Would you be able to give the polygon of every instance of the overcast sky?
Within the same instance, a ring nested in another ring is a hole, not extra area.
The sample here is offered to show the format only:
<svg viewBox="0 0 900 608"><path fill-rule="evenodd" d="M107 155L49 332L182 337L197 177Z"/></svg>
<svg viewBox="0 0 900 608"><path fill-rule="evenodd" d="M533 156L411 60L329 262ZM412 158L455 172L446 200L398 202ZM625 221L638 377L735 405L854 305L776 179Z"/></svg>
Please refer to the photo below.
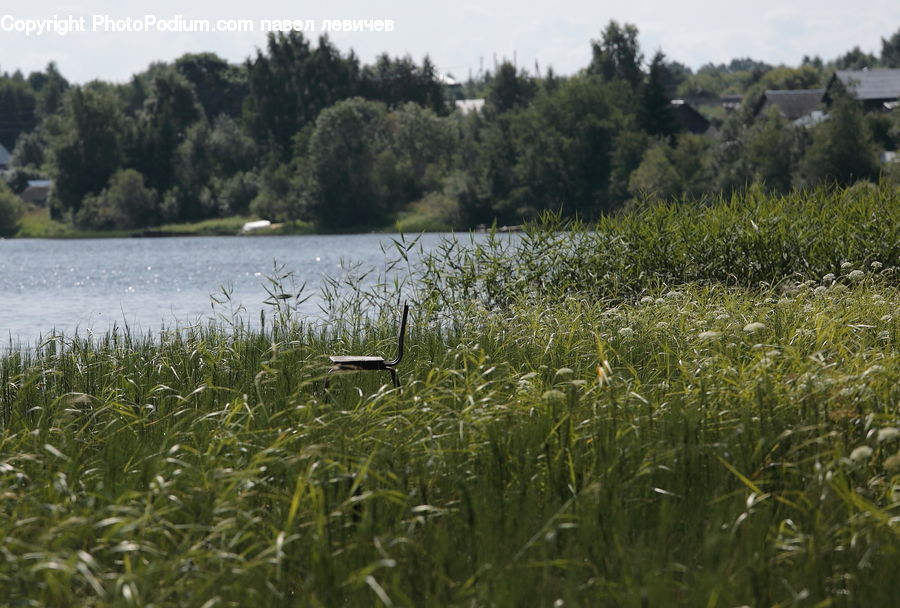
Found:
<svg viewBox="0 0 900 608"><path fill-rule="evenodd" d="M429 5L415 0L314 2L278 0L157 0L153 3L113 0L58 2L1 0L0 26L14 27L28 20L84 18L87 31L63 36L52 33L28 36L17 31L0 31L0 71L40 70L50 61L56 61L62 73L72 81L82 82L97 78L122 82L154 61L173 59L186 52L213 51L235 63L243 60L265 44L265 34L260 29L262 19L314 19L318 30L322 19L392 19L396 25L392 32L337 33L330 36L343 52L353 48L366 63L385 50L392 55L410 54L418 61L428 53L440 70L465 79L470 69L476 74L481 59L489 70L495 58L516 58L519 65L531 70L537 61L542 71L551 65L557 72L570 74L587 65L590 57L590 42L611 18L638 26L642 48L648 57L657 49L694 69L710 61L718 63L745 56L775 64L797 65L805 54L831 59L857 45L867 52L880 53L881 40L900 29L900 0L869 0L862 5L841 0L671 1L523 0L435 2ZM180 15L187 19L250 19L256 31L240 33L153 32L143 33L107 33L92 31L94 15L143 20L146 14L165 21Z"/></svg>

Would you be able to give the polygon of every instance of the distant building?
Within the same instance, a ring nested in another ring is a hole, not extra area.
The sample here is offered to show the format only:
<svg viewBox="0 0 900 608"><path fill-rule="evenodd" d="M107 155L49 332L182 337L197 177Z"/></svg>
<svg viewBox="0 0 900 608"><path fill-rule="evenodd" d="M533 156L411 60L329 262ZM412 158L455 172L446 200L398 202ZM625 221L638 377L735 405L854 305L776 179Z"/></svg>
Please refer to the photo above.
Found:
<svg viewBox="0 0 900 608"><path fill-rule="evenodd" d="M753 114L757 115L769 108L775 108L782 117L793 122L799 121L808 122L810 117L819 109L825 94L825 88L820 89L792 90L767 90L757 104Z"/></svg>
<svg viewBox="0 0 900 608"><path fill-rule="evenodd" d="M455 100L455 108L463 115L465 115L474 112L481 112L485 103L485 99L464 99L460 100Z"/></svg>
<svg viewBox="0 0 900 608"><path fill-rule="evenodd" d="M26 189L18 195L25 202L43 205L46 205L53 184L52 180L28 180Z"/></svg>
<svg viewBox="0 0 900 608"><path fill-rule="evenodd" d="M0 170L5 170L9 169L11 162L11 155L9 151L0 143Z"/></svg>
<svg viewBox="0 0 900 608"><path fill-rule="evenodd" d="M728 113L739 109L743 99L743 95L731 94L721 95L720 100L721 105Z"/></svg>
<svg viewBox="0 0 900 608"><path fill-rule="evenodd" d="M681 128L691 133L710 136L714 136L716 131L709 121L686 101L679 99L675 99L670 102L671 107Z"/></svg>
<svg viewBox="0 0 900 608"><path fill-rule="evenodd" d="M826 88L825 98L828 102L828 94L837 82L841 83L853 97L862 103L863 107L869 110L881 110L894 108L900 96L900 69L873 69L871 70L839 70L833 74Z"/></svg>

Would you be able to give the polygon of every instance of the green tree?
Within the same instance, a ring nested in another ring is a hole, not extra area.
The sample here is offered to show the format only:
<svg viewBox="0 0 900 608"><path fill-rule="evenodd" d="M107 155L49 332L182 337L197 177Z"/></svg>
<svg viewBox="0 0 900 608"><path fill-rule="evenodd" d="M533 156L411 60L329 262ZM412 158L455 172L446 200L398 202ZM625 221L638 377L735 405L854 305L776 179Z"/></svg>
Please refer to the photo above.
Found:
<svg viewBox="0 0 900 608"><path fill-rule="evenodd" d="M690 197L699 197L710 192L714 186L714 176L711 165L712 140L706 136L689 133L681 133L676 138L674 147L670 149L670 159L679 176L679 189L681 194Z"/></svg>
<svg viewBox="0 0 900 608"><path fill-rule="evenodd" d="M664 198L691 197L699 197L709 192L713 186L713 174L710 167L710 152L713 144L705 136L683 133L677 137L674 147L661 142L647 150L639 167L633 172L629 181L630 190L634 196L648 196Z"/></svg>
<svg viewBox="0 0 900 608"><path fill-rule="evenodd" d="M794 146L794 130L776 110L770 109L753 124L742 136L743 148L749 168L752 172L754 181L763 184L769 189L783 193L790 190L795 169Z"/></svg>
<svg viewBox="0 0 900 608"><path fill-rule="evenodd" d="M641 88L638 113L639 122L642 128L648 135L667 138L673 137L679 129L665 86L665 55L659 50L652 59L646 81Z"/></svg>
<svg viewBox="0 0 900 608"><path fill-rule="evenodd" d="M360 92L365 98L383 102L390 108L395 108L405 103L412 102L442 114L446 111L446 101L442 86L438 80L436 70L430 59L426 57L420 67L408 56L392 59L386 54L382 54L376 60L375 64L363 68L361 74Z"/></svg>
<svg viewBox="0 0 900 608"><path fill-rule="evenodd" d="M34 129L38 121L36 110L37 102L37 95L21 74L17 72L12 76L5 75L0 78L0 143L9 150L13 149L20 134L29 132Z"/></svg>
<svg viewBox="0 0 900 608"><path fill-rule="evenodd" d="M802 160L801 167L802 179L808 185L835 182L841 185L848 185L858 180L876 179L879 171L878 155L865 116L855 101L849 95L837 93L829 109L828 119L816 127L813 133L811 143Z"/></svg>
<svg viewBox="0 0 900 608"><path fill-rule="evenodd" d="M618 130L615 102L616 88L593 78L571 78L551 94L540 95L528 109L510 117L515 145L514 186L510 191L507 208L517 214L511 220L545 209L561 210L567 214L577 214L586 218L595 217L612 206L607 192L610 176L613 139Z"/></svg>
<svg viewBox="0 0 900 608"><path fill-rule="evenodd" d="M24 212L24 206L18 196L16 196L4 182L0 181L0 237L9 237L15 235L19 227L19 222Z"/></svg>
<svg viewBox="0 0 900 608"><path fill-rule="evenodd" d="M505 113L515 108L527 105L535 95L536 86L524 72L518 73L514 65L509 62L502 62L492 80L486 101L496 113Z"/></svg>
<svg viewBox="0 0 900 608"><path fill-rule="evenodd" d="M45 69L42 85L38 91L36 110L37 116L42 120L60 111L65 92L69 87L68 81L60 74L55 63L51 61Z"/></svg>
<svg viewBox="0 0 900 608"><path fill-rule="evenodd" d="M232 179L253 170L257 162L258 150L254 141L244 133L238 124L225 114L220 114L211 127L204 121L194 123L176 151L176 177L178 187L175 210L167 206L167 216L185 221L193 221L232 212L235 208L245 211L249 202L257 193L243 188L252 183L240 178L232 184ZM227 201L222 198L222 191L227 185L231 192Z"/></svg>
<svg viewBox="0 0 900 608"><path fill-rule="evenodd" d="M248 94L244 106L244 118L254 139L271 150L280 162L288 162L293 154L293 138L307 125L312 123L321 111L338 101L358 94L360 86L359 63L354 54L343 57L325 36L321 37L317 48L313 49L302 33L294 31L287 34L281 33L269 35L266 53L258 52L256 58L247 62Z"/></svg>
<svg viewBox="0 0 900 608"><path fill-rule="evenodd" d="M658 143L647 150L638 168L631 174L629 182L629 191L636 197L669 199L677 196L680 192L678 171L670 159L669 146L664 143Z"/></svg>
<svg viewBox="0 0 900 608"><path fill-rule="evenodd" d="M51 165L56 179L52 193L54 207L57 212L66 211L77 213L85 196L98 193L103 189L112 174L121 166L123 158L123 135L126 130L126 121L122 114L118 99L111 92L101 92L92 88L79 86L71 89L66 93L59 125L50 142Z"/></svg>
<svg viewBox="0 0 900 608"><path fill-rule="evenodd" d="M636 26L628 24L621 25L612 19L605 28L599 41L592 40L592 60L588 68L589 73L598 75L607 80L620 79L628 83L635 89L639 86L643 78L641 67L643 59L637 38L638 30Z"/></svg>
<svg viewBox="0 0 900 608"><path fill-rule="evenodd" d="M28 133L24 133L19 136L17 140L16 145L12 152L12 167L23 168L28 167L39 168L43 166L46 160L46 154L45 154L47 143L45 137L39 128Z"/></svg>
<svg viewBox="0 0 900 608"><path fill-rule="evenodd" d="M159 220L159 204L156 192L146 187L143 176L135 170L126 169L117 172L110 179L108 186L100 194L86 197L83 205L75 217L75 223L82 228L97 229L126 229L143 228L158 224Z"/></svg>
<svg viewBox="0 0 900 608"><path fill-rule="evenodd" d="M609 183L609 198L612 206L618 206L623 204L630 198L629 181L632 174L640 165L645 153L653 140L641 131L625 128L616 135L613 142L611 158L611 167Z"/></svg>
<svg viewBox="0 0 900 608"><path fill-rule="evenodd" d="M327 229L376 226L386 223L389 202L380 197L375 168L378 155L387 148L387 136L385 125L387 110L383 104L358 98L353 98L336 103L319 114L310 143L310 167L314 191L312 197L312 214L317 223Z"/></svg>
<svg viewBox="0 0 900 608"><path fill-rule="evenodd" d="M878 62L877 58L873 55L862 51L859 46L855 47L843 55L837 58L834 62L835 69L844 70L861 70L867 68L871 68L876 66Z"/></svg>
<svg viewBox="0 0 900 608"><path fill-rule="evenodd" d="M164 192L176 184L176 151L186 136L191 126L203 118L203 111L197 100L193 87L186 79L174 70L168 69L158 74L152 81L151 94L138 116L135 142L132 155L132 165L146 176L149 186L159 192Z"/></svg>
<svg viewBox="0 0 900 608"><path fill-rule="evenodd" d="M451 119L438 116L431 110L414 103L405 103L387 116L387 127L390 136L389 147L397 161L397 171L406 176L408 184L403 195L403 203L421 198L427 190L439 189L442 177L451 169L454 156L458 148L458 132Z"/></svg>
<svg viewBox="0 0 900 608"><path fill-rule="evenodd" d="M247 93L247 81L245 67L231 64L214 53L200 53L198 54L185 54L177 59L174 64L175 70L190 82L207 118L212 121L222 114L235 118L240 115L244 98Z"/></svg>
<svg viewBox="0 0 900 608"><path fill-rule="evenodd" d="M882 38L881 63L883 67L890 68L900 68L900 28L890 38L886 39Z"/></svg>

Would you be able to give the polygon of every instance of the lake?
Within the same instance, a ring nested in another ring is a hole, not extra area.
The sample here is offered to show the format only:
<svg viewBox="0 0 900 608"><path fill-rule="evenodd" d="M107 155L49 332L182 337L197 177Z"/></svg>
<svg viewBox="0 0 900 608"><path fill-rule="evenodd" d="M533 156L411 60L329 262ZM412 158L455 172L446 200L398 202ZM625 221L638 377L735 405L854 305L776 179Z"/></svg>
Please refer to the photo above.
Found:
<svg viewBox="0 0 900 608"><path fill-rule="evenodd" d="M274 262L295 273L296 286L306 282L304 293L313 295L301 308L301 312L316 316L324 277L342 275L342 260L356 262L384 273L388 259L382 248L391 252L393 239L401 239L397 234L246 237L198 237L55 240L0 240L0 344L33 344L53 332L72 334L103 333L115 324L143 332L192 323L213 316L210 295L227 285L232 291L232 301L244 305L249 319L256 320L267 296L262 286L273 273ZM423 249L429 249L448 235L426 234L419 239Z"/></svg>

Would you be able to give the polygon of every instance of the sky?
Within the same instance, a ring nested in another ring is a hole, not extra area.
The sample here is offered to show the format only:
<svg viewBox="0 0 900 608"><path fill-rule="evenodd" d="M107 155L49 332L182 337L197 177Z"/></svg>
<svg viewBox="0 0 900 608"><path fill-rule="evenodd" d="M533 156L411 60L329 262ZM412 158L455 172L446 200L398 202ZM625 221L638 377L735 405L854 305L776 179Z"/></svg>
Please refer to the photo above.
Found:
<svg viewBox="0 0 900 608"><path fill-rule="evenodd" d="M384 51L395 56L408 54L418 61L428 54L439 70L462 79L505 58L530 71L552 66L557 73L570 74L588 65L591 42L611 19L637 25L643 53L649 58L657 50L695 69L708 62L725 63L736 57L748 57L774 64L797 65L805 54L829 60L856 46L878 55L882 40L900 29L900 2L896 0L868 0L863 7L843 0L762 0L740 2L695 0L663 1L555 0L443 1L427 4L422 0L308 2L301 0L157 0L152 3L115 0L57 2L0 0L0 71L35 71L54 60L65 77L76 83L95 79L123 82L155 61L170 61L187 52L212 51L233 62L241 62L266 44L263 19L313 19L318 37L325 19L393 20L393 31L330 33L331 40L345 53L351 49L366 63ZM220 20L245 19L254 31L234 32L161 31L151 23L149 31L103 32L103 28L120 19L145 25L147 16L159 23L204 19L215 28ZM70 17L76 25L83 17L85 32L58 33ZM28 35L22 29L42 25L56 30Z"/></svg>

